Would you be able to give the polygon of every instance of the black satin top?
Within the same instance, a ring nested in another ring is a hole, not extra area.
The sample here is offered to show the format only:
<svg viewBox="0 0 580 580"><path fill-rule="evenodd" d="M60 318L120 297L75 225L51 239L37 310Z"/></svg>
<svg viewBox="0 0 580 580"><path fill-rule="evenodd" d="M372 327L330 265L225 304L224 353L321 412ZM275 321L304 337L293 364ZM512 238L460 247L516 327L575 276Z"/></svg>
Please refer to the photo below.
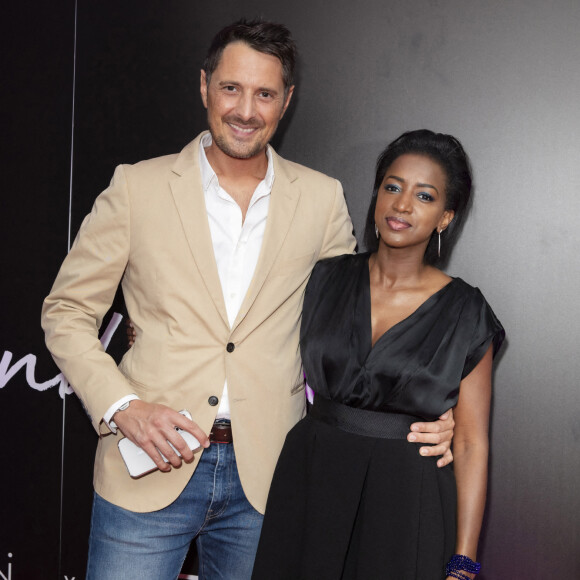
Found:
<svg viewBox="0 0 580 580"><path fill-rule="evenodd" d="M458 278L454 278L443 288L431 296L412 314L391 328L372 345L370 281L367 254L345 255L317 262L306 289L301 328L301 353L307 382L318 395L355 407L379 411L405 413L433 420L457 403L460 382L480 362L491 342L495 354L503 342L504 330L480 291Z"/></svg>

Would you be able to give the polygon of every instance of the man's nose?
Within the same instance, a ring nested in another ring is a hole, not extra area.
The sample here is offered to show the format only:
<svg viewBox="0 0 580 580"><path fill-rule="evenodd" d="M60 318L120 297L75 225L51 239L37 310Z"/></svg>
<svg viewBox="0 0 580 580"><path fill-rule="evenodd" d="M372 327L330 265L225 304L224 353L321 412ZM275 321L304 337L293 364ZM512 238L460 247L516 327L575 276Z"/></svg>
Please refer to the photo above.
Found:
<svg viewBox="0 0 580 580"><path fill-rule="evenodd" d="M236 112L241 119L245 120L249 120L255 116L255 105L253 95L245 93L243 93L240 98L237 105Z"/></svg>

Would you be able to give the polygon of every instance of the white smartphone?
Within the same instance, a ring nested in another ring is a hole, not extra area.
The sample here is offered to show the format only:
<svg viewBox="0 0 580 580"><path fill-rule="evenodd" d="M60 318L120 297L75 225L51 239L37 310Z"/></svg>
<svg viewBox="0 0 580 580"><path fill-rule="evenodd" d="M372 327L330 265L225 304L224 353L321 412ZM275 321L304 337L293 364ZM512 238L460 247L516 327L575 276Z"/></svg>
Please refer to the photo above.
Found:
<svg viewBox="0 0 580 580"><path fill-rule="evenodd" d="M118 441L118 446L119 450L131 477L136 478L142 476L158 469L155 463L147 453L129 439L125 437ZM191 450L193 451L199 448L200 444L196 437L188 432L176 427L176 431L182 436ZM191 414L186 410L180 410L180 414L191 420ZM182 455L169 443L176 453L180 456ZM163 460L167 461L164 455L161 454Z"/></svg>

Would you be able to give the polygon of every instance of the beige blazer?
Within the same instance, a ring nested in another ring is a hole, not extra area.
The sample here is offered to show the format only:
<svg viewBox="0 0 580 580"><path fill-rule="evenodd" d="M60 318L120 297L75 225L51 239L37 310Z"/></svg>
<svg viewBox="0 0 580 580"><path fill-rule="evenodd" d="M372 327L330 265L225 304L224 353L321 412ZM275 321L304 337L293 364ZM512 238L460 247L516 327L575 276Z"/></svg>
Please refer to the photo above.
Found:
<svg viewBox="0 0 580 580"><path fill-rule="evenodd" d="M92 211L86 218L43 306L42 322L49 350L83 403L100 437L95 460L94 483L98 495L129 510L144 512L164 508L178 496L195 470L200 453L193 463L167 473L155 472L138 479L131 479L116 446L121 435L112 434L102 419L108 407L125 395L134 393L144 400L165 404L176 410L187 408L201 428L208 433L218 409L207 402L213 396L220 397L227 376L235 451L242 485L251 504L263 513L274 467L287 431L301 418L305 409L304 383L299 352L299 329L304 289L316 260L354 251L355 241L340 182L273 154L275 176L263 245L252 282L232 328L229 324L215 260L201 183L198 150L201 134L178 154L117 167L109 187L97 198ZM137 331L137 340L118 367L98 341L98 330L121 281L128 311ZM236 345L232 353L225 350L228 343Z"/></svg>

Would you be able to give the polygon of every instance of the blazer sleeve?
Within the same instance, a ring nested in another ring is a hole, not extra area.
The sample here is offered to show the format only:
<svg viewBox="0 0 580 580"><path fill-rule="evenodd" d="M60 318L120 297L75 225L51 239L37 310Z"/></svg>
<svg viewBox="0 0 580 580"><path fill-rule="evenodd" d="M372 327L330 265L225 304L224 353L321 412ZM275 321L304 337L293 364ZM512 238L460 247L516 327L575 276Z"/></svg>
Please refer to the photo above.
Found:
<svg viewBox="0 0 580 580"><path fill-rule="evenodd" d="M101 429L105 432L110 431L105 423L101 423L102 416L112 404L124 396L133 393L133 389L119 370L114 360L105 352L98 338L98 332L104 316L110 307L128 261L130 248L130 207L128 186L123 165L116 169L110 185L96 200L91 212L84 220L73 245L62 265L49 295L44 302L42 312L42 325L47 346L57 364L81 400L97 432Z"/></svg>
<svg viewBox="0 0 580 580"><path fill-rule="evenodd" d="M339 181L335 180L335 186L333 206L329 214L326 225L324 238L321 250L318 260L343 254L350 254L354 253L356 245L356 240L353 234L353 225L347 207L342 187Z"/></svg>

